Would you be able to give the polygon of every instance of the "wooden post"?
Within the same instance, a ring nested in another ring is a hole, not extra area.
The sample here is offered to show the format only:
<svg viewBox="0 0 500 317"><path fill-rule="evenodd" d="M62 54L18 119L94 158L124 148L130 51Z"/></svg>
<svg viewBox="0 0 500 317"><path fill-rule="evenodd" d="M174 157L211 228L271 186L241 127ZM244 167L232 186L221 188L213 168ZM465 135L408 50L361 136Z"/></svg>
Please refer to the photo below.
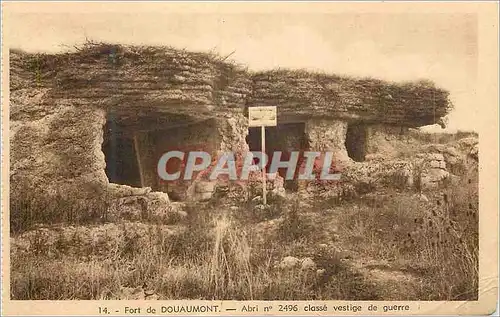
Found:
<svg viewBox="0 0 500 317"><path fill-rule="evenodd" d="M267 195L266 180L266 166L264 165L262 169L262 175L263 195L263 204L265 205L267 204L267 200L266 193ZM265 126L261 126L261 132L262 152L262 163L265 155L266 155L265 148Z"/></svg>
<svg viewBox="0 0 500 317"><path fill-rule="evenodd" d="M261 127L261 137L262 153L262 157L261 161L263 162L264 156L266 155L265 146L265 126L277 126L277 110L276 106L265 106L263 107L249 107L248 110L249 122L248 127ZM267 190L266 185L266 174L267 176L266 166L262 166L263 205L267 205L267 199L266 194Z"/></svg>
<svg viewBox="0 0 500 317"><path fill-rule="evenodd" d="M144 177L141 159L140 156L139 146L138 142L137 135L135 132L133 138L134 144L134 148L136 156L137 163L140 176L140 181L141 187L144 187Z"/></svg>

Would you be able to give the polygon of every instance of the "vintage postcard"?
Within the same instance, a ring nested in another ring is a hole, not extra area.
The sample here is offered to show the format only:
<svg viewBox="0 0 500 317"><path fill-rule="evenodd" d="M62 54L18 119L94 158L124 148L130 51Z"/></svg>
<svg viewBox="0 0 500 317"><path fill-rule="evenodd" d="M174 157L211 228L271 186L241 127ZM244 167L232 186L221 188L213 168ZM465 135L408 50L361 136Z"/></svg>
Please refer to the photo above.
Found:
<svg viewBox="0 0 500 317"><path fill-rule="evenodd" d="M498 2L6 2L2 2L2 194L2 316L66 315L153 316L174 315L492 315L498 306Z"/></svg>

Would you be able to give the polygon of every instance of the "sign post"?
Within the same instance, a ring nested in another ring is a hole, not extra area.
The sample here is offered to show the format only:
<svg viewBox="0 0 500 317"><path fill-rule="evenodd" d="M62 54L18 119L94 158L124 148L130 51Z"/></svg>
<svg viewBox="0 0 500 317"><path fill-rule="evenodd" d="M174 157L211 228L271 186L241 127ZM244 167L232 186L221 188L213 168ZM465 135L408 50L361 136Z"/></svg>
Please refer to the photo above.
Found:
<svg viewBox="0 0 500 317"><path fill-rule="evenodd" d="M267 194L266 175L266 166L263 166L262 171L262 176L263 196L263 205L267 205ZM262 125L261 128L261 137L262 153L262 157L264 157L265 153L265 126Z"/></svg>
<svg viewBox="0 0 500 317"><path fill-rule="evenodd" d="M264 107L249 107L249 127L261 127L261 131L262 159L265 154L265 126L277 126L277 111L276 106L268 106ZM263 197L263 204L266 205L267 203L266 166L262 166L262 175Z"/></svg>

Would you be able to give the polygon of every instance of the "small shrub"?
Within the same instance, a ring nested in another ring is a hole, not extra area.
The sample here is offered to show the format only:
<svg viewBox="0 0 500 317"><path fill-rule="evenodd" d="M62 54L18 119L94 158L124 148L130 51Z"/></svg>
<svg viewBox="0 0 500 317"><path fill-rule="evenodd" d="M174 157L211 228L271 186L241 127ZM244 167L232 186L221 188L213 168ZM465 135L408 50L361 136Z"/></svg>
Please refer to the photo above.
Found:
<svg viewBox="0 0 500 317"><path fill-rule="evenodd" d="M309 219L304 218L306 217L301 217L299 209L299 201L300 200L296 199L286 206L284 214L284 219L281 223L278 231L279 237L281 240L290 242L299 239L304 239L308 237L312 232L314 228Z"/></svg>

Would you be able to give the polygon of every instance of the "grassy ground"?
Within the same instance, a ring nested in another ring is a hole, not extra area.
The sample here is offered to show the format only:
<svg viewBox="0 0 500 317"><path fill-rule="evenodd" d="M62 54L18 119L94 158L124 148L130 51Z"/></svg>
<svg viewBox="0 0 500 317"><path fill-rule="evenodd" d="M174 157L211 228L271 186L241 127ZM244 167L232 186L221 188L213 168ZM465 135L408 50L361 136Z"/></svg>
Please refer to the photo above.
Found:
<svg viewBox="0 0 500 317"><path fill-rule="evenodd" d="M224 195L205 203L189 203L184 206L187 218L170 218L165 222L153 218L139 221L112 218L107 213L107 196L77 205L68 196L46 200L35 194L18 195L11 203L11 299L227 299L294 300L321 299L330 300L476 300L478 296L478 169L454 168L462 176L451 178L439 188L422 192L417 183L414 189L393 188L344 199L327 199L308 194L288 193L286 198L270 197L268 207L262 208L258 201L245 201ZM304 269L300 267L281 268L282 260L287 257L310 258L315 265Z"/></svg>
<svg viewBox="0 0 500 317"><path fill-rule="evenodd" d="M260 209L255 202L235 204L224 199L214 202L186 205L188 216L183 227L141 223L57 225L13 235L11 255L11 298L19 299L108 299L153 297L163 299L349 299L353 300L372 299L468 300L477 299L478 268L478 210L477 179L461 182L461 186L450 184L440 190L426 193L428 202L411 192L389 192L375 196L368 195L343 203L293 195L284 199L275 199L269 208ZM282 269L277 266L285 256L310 257L317 266L311 269Z"/></svg>

